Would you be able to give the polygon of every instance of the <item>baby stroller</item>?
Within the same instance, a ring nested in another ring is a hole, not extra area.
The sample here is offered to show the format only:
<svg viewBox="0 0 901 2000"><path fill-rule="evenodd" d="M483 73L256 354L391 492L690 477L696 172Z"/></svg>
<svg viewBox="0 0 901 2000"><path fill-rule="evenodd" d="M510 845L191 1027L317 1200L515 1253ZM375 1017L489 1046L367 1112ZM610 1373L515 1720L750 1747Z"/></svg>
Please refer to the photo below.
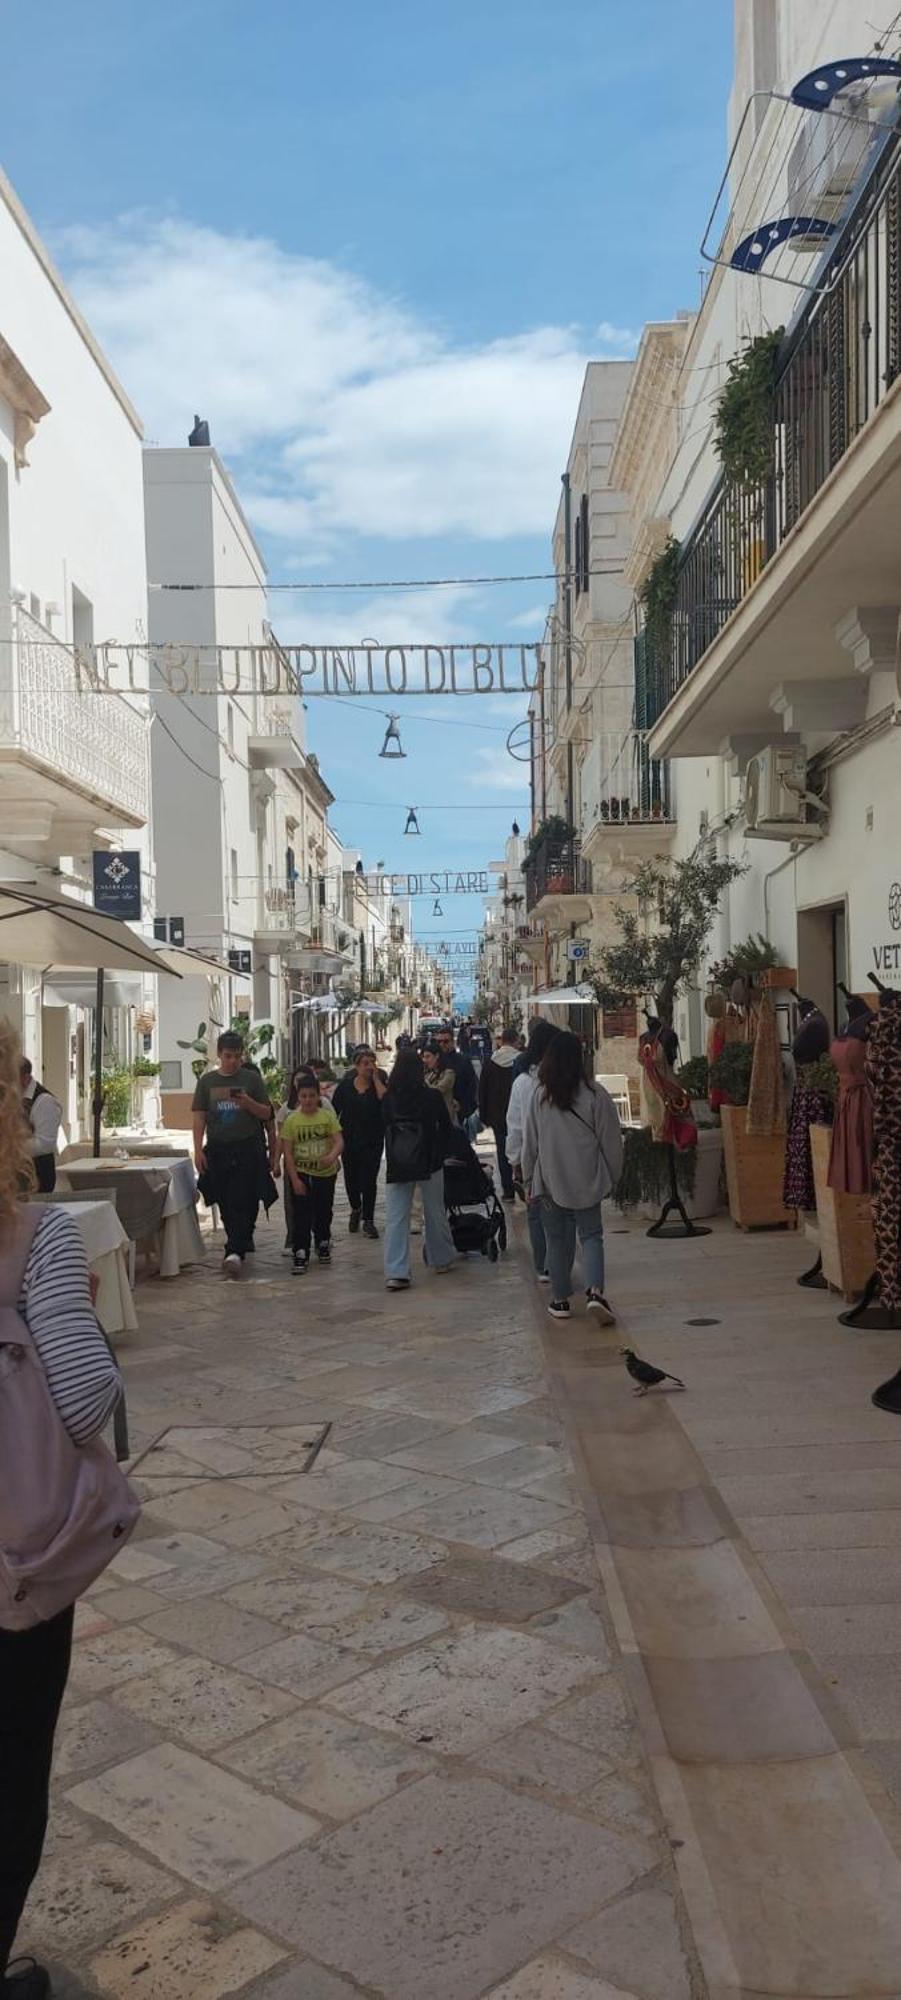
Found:
<svg viewBox="0 0 901 2000"><path fill-rule="evenodd" d="M478 1252L496 1263L500 1251L505 1251L507 1246L507 1228L505 1215L496 1193L492 1175L482 1164L463 1130L455 1130L452 1139L452 1150L446 1158L444 1168L444 1200L454 1246L460 1252Z"/></svg>

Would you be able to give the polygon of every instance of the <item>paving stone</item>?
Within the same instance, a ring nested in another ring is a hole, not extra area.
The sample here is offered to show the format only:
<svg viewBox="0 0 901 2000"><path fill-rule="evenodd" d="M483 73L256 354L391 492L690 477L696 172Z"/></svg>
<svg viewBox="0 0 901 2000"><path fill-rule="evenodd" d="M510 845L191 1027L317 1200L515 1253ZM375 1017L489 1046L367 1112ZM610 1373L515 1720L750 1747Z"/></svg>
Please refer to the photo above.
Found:
<svg viewBox="0 0 901 2000"><path fill-rule="evenodd" d="M536 1614L548 1612L579 1593L581 1587L560 1576L521 1564L511 1563L498 1556L473 1557L453 1556L413 1579L406 1587L408 1595L455 1610L478 1614L501 1624L506 1620L522 1624Z"/></svg>
<svg viewBox="0 0 901 2000"><path fill-rule="evenodd" d="M447 1554L443 1544L402 1530L349 1528L344 1534L313 1542L303 1553L311 1566L370 1585L391 1584L429 1567Z"/></svg>
<svg viewBox="0 0 901 2000"><path fill-rule="evenodd" d="M825 1680L837 1695L861 1741L867 1742L901 1738L901 1677L898 1672L897 1656L858 1655L842 1651L833 1656L825 1654L818 1657L817 1663Z"/></svg>
<svg viewBox="0 0 901 2000"><path fill-rule="evenodd" d="M636 1996L583 1973L555 1955L542 1954L501 1986L494 1987L486 2000L638 2000Z"/></svg>
<svg viewBox="0 0 901 2000"><path fill-rule="evenodd" d="M474 1427L465 1426L409 1446L403 1446L390 1454L391 1462L426 1473L465 1474L467 1467L516 1452L517 1444L516 1438L498 1435Z"/></svg>
<svg viewBox="0 0 901 2000"><path fill-rule="evenodd" d="M287 1712L292 1705L292 1697L274 1685L261 1686L259 1678L197 1658L182 1658L173 1665L147 1677L133 1680L116 1691L116 1703L165 1733L179 1737L197 1750L211 1750Z"/></svg>
<svg viewBox="0 0 901 2000"><path fill-rule="evenodd" d="M369 1610L361 1615L351 1615L334 1628L336 1641L340 1644L362 1654L380 1654L403 1649L429 1638L446 1629L449 1621L442 1611L398 1598L387 1598L384 1593L370 1593Z"/></svg>
<svg viewBox="0 0 901 2000"><path fill-rule="evenodd" d="M288 1801L335 1820L345 1820L392 1795L400 1787L434 1768L426 1754L365 1726L309 1706L219 1753L219 1760L231 1770L273 1790Z"/></svg>
<svg viewBox="0 0 901 2000"><path fill-rule="evenodd" d="M244 1781L172 1743L165 1743L78 1785L68 1795L74 1805L109 1824L131 1842L147 1850L198 1887L212 1890L260 1867L314 1836L319 1825L312 1817L259 1792Z"/></svg>
<svg viewBox="0 0 901 2000"><path fill-rule="evenodd" d="M398 1521L403 1527L403 1518L427 1505L453 1494L459 1490L459 1483L444 1477L411 1474L404 1483L377 1497L360 1503L347 1510L357 1521L382 1522Z"/></svg>
<svg viewBox="0 0 901 2000"><path fill-rule="evenodd" d="M305 1563L308 1549L321 1541L330 1524L317 1512L304 1519L297 1515L290 1526L265 1535L255 1546L255 1553L270 1566L287 1567L296 1563L302 1567ZM351 1517L335 1515L333 1519L338 1534L351 1529Z"/></svg>
<svg viewBox="0 0 901 2000"><path fill-rule="evenodd" d="M160 1555L152 1553L147 1547L129 1544L102 1575L109 1586L124 1583L143 1583L157 1576L172 1566L172 1558L164 1558Z"/></svg>
<svg viewBox="0 0 901 2000"><path fill-rule="evenodd" d="M54 1746L54 1770L57 1780L80 1776L123 1760L159 1741L157 1733L146 1723L99 1698L76 1706L67 1701L63 1706Z"/></svg>
<svg viewBox="0 0 901 2000"><path fill-rule="evenodd" d="M650 1839L660 1834L661 1828L659 1816L644 1790L630 1778L613 1771L582 1795L582 1804L594 1813L597 1818L606 1824L612 1823L624 1826L634 1833Z"/></svg>
<svg viewBox="0 0 901 2000"><path fill-rule="evenodd" d="M566 1948L595 1967L609 1981L641 2000L691 2000L691 1987L672 1897L660 1888L646 1888L625 1897L572 1932L564 1941Z"/></svg>
<svg viewBox="0 0 901 2000"><path fill-rule="evenodd" d="M144 1585L124 1585L121 1589L104 1591L102 1601L97 1600L97 1609L102 1611L104 1619L109 1623L129 1624L146 1620L156 1611L165 1610L166 1599ZM79 1636L78 1613L87 1607L84 1600L76 1608L76 1636Z"/></svg>
<svg viewBox="0 0 901 2000"><path fill-rule="evenodd" d="M113 1622L103 1609L99 1600L81 1602L76 1604L73 1625L73 1638L76 1643L91 1638L109 1630Z"/></svg>
<svg viewBox="0 0 901 2000"><path fill-rule="evenodd" d="M595 1661L552 1647L521 1632L470 1626L375 1669L330 1696L328 1706L378 1727L393 1729L414 1742L428 1743L447 1754L470 1754L499 1733L535 1719L546 1708L598 1673Z"/></svg>
<svg viewBox="0 0 901 2000"><path fill-rule="evenodd" d="M533 1563L550 1567L551 1560L583 1546L585 1539L584 1525L580 1517L570 1516L554 1528L542 1530L505 1544L502 1552L506 1561Z"/></svg>
<svg viewBox="0 0 901 2000"><path fill-rule="evenodd" d="M608 1759L596 1756L538 1727L527 1727L482 1748L478 1754L478 1765L509 1780L524 1781L537 1788L576 1797L587 1793L607 1776L612 1768Z"/></svg>
<svg viewBox="0 0 901 2000"><path fill-rule="evenodd" d="M296 1571L286 1575L261 1578L235 1587L227 1593L228 1600L241 1608L276 1620L294 1629L307 1631L315 1637L331 1638L340 1622L366 1607L369 1593L358 1585L313 1571L304 1574Z"/></svg>
<svg viewBox="0 0 901 2000"><path fill-rule="evenodd" d="M116 1627L79 1643L74 1652L69 1684L72 1692L86 1695L98 1693L176 1662L179 1656L174 1650L136 1626Z"/></svg>
<svg viewBox="0 0 901 2000"><path fill-rule="evenodd" d="M616 1676L610 1675L597 1683L590 1693L564 1703L548 1712L543 1719L543 1727L567 1741L619 1763L634 1763L641 1753L632 1712Z"/></svg>
<svg viewBox="0 0 901 2000"><path fill-rule="evenodd" d="M901 1554L898 1550L879 1547L872 1549L853 1547L848 1549L769 1553L762 1557L763 1565L775 1589L790 1608L816 1606L869 1604L901 1607Z"/></svg>
<svg viewBox="0 0 901 2000"><path fill-rule="evenodd" d="M47 1942L64 1955L88 1951L145 1911L158 1908L179 1893L180 1885L176 1878L108 1840L92 1837L45 1857L28 1900L26 1926L28 1949L41 1951Z"/></svg>
<svg viewBox="0 0 901 2000"><path fill-rule="evenodd" d="M367 1416L354 1425L349 1432L340 1424L329 1440L334 1450L349 1457L370 1456L383 1459L430 1439L434 1440L446 1434L445 1427L425 1419L414 1417L386 1418Z"/></svg>
<svg viewBox="0 0 901 2000"><path fill-rule="evenodd" d="M493 1549L528 1532L549 1526L572 1509L558 1504L502 1489L475 1486L460 1488L454 1496L434 1503L404 1518L408 1527L442 1536L445 1541L465 1544L480 1548Z"/></svg>
<svg viewBox="0 0 901 2000"><path fill-rule="evenodd" d="M162 1639L190 1648L192 1652L226 1665L282 1636L279 1626L264 1618L254 1616L230 1604L210 1598L201 1598L196 1602L169 1607L143 1620L145 1629Z"/></svg>
<svg viewBox="0 0 901 2000"><path fill-rule="evenodd" d="M632 1548L618 1551L617 1570L641 1652L663 1658L724 1658L762 1654L782 1649L782 1638L735 1547L726 1541L708 1547L658 1550Z"/></svg>
<svg viewBox="0 0 901 2000"><path fill-rule="evenodd" d="M334 1834L230 1889L228 1901L267 1931L300 1946L365 1985L400 2000L473 2000L523 1962L523 1952L537 1951L591 1907L621 1891L648 1867L648 1850L631 1836L615 1835L524 1795L515 1795L486 1780L450 1780L431 1776ZM478 1914L472 1908L472 1882L479 1881Z"/></svg>
<svg viewBox="0 0 901 2000"><path fill-rule="evenodd" d="M610 1664L610 1652L603 1622L583 1595L555 1609L540 1613L530 1621L529 1629L546 1639L592 1655L605 1666Z"/></svg>
<svg viewBox="0 0 901 2000"><path fill-rule="evenodd" d="M284 1950L234 1918L204 1902L189 1902L120 1936L92 1961L92 1970L104 1992L119 2000L179 2000L222 2000L285 1959Z"/></svg>
<svg viewBox="0 0 901 2000"><path fill-rule="evenodd" d="M675 1759L693 1762L758 1762L827 1755L836 1747L832 1732L791 1656L784 1651L738 1659L645 1659L645 1668L667 1745Z"/></svg>
<svg viewBox="0 0 901 2000"><path fill-rule="evenodd" d="M299 1632L281 1638L273 1644L247 1657L241 1664L245 1671L273 1687L289 1690L296 1700L309 1700L335 1688L362 1672L363 1661L360 1654L348 1646L336 1645Z"/></svg>
<svg viewBox="0 0 901 2000"><path fill-rule="evenodd" d="M195 1564L173 1569L156 1580L154 1587L160 1595L171 1601L186 1602L201 1596L222 1593L232 1585L259 1575L267 1566L261 1554L225 1551L203 1564Z"/></svg>
<svg viewBox="0 0 901 2000"><path fill-rule="evenodd" d="M255 1985L246 2000L360 2000L360 1989L308 1959L294 1960L288 1967Z"/></svg>

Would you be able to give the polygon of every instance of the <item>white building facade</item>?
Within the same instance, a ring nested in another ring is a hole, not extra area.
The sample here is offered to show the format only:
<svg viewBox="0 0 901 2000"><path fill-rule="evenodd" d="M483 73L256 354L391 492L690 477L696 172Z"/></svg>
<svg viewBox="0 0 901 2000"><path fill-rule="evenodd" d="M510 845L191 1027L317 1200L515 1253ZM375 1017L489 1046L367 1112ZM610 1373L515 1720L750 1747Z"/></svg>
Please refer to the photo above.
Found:
<svg viewBox="0 0 901 2000"><path fill-rule="evenodd" d="M893 7L884 0L863 17L851 0L802 9L785 0L742 0L736 8L736 70L730 114L734 153L718 251L702 307L668 370L677 433L662 480L655 476L655 452L634 437L621 454L636 518L634 546L651 556L668 533L680 544L670 640L644 661L651 756L674 761L673 795L678 807L671 852L685 856L704 838L743 866L710 938L712 960L752 932L762 932L836 1026L844 1015L840 985L866 992L870 973L894 985L901 968L901 700L898 682L901 486L901 154L894 118L898 80L845 70L845 83L828 64L899 54ZM715 447L715 417L729 362L754 337L781 328L768 416L771 463L753 478L726 480ZM805 218L754 270L732 268L730 261L744 241L755 264L773 229L792 216ZM685 1051L701 1052L700 992L686 994L678 1023ZM789 101L807 75L806 102Z"/></svg>
<svg viewBox="0 0 901 2000"><path fill-rule="evenodd" d="M60 278L12 187L0 175L0 266L5 274L0 322L0 874L91 900L92 854L123 847L141 853L144 899L143 928L149 932L154 896L150 838L149 707L145 696L79 691L75 653L99 641L140 642L146 635L147 597L144 547L140 420ZM36 969L0 964L0 1011L12 1016L35 1067L63 1104L65 1137L78 1139L89 1126L93 982L70 967ZM105 1060L126 1063L152 1045L157 981L129 977L108 988L115 1002L105 1013Z"/></svg>

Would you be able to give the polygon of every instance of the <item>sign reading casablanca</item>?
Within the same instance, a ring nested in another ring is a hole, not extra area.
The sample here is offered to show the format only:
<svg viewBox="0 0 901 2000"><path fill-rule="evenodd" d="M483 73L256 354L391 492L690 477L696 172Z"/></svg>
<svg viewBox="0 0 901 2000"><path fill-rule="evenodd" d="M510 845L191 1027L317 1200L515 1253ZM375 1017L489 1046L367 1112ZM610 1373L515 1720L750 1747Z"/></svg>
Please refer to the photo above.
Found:
<svg viewBox="0 0 901 2000"><path fill-rule="evenodd" d="M72 657L76 691L96 693L166 693L182 698L221 695L271 697L361 696L470 695L507 693L520 696L537 686L540 649L537 644L476 643L435 645L382 645L368 640L354 646L308 646L218 647L105 643L75 650Z"/></svg>

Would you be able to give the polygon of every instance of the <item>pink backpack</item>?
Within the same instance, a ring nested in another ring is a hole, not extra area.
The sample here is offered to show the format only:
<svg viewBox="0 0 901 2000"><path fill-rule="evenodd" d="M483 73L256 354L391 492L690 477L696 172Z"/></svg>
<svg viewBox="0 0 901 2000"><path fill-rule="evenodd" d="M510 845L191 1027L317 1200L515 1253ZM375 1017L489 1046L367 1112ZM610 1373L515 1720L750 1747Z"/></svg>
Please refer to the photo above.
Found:
<svg viewBox="0 0 901 2000"><path fill-rule="evenodd" d="M58 1413L44 1369L26 1323L17 1309L23 1278L42 1210L24 1208L12 1239L0 1250L0 1630L25 1630L45 1621L72 1604L117 1554L132 1531L140 1511L139 1501L110 1453L98 1437L80 1448L71 1441Z"/></svg>

